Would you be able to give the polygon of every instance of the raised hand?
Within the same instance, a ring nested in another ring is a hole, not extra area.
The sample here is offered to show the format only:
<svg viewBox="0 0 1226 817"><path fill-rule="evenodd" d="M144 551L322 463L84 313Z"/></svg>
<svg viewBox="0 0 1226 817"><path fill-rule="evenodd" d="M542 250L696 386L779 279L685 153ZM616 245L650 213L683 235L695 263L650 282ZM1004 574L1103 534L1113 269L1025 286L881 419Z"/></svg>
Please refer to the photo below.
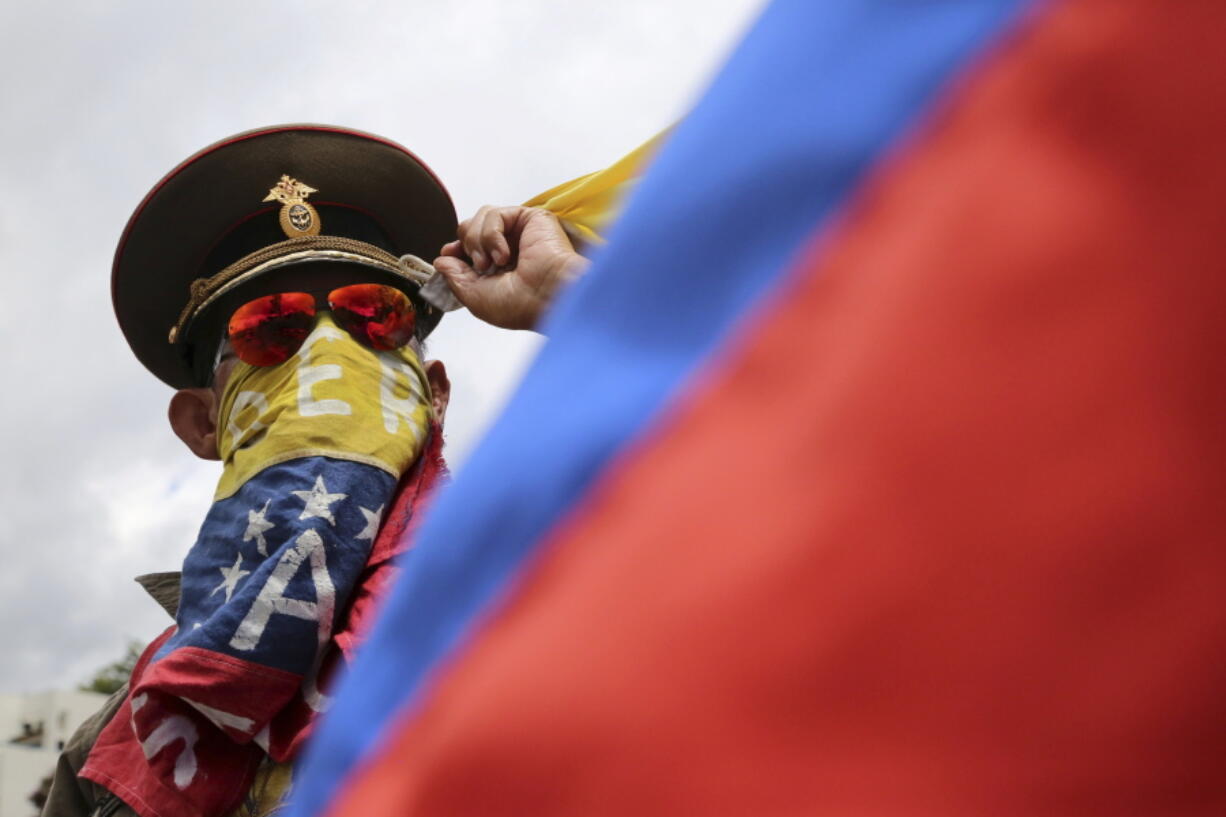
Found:
<svg viewBox="0 0 1226 817"><path fill-rule="evenodd" d="M497 207L488 205L480 208L474 216L460 224L457 231L458 239L444 246L433 265L446 279L455 296L477 317L496 326L513 329L534 329L557 292L586 269L589 261L577 253L556 217L545 209L517 206Z"/></svg>

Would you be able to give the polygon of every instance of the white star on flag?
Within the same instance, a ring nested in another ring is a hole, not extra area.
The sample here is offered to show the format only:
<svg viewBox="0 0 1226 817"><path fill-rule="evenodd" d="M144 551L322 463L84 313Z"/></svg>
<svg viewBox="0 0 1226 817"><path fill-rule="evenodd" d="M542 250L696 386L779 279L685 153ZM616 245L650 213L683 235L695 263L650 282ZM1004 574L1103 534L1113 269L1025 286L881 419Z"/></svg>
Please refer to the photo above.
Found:
<svg viewBox="0 0 1226 817"><path fill-rule="evenodd" d="M366 519L366 527L359 533L355 537L356 540L373 540L377 533L383 512L384 506L380 505L376 511L372 511L359 505L359 509Z"/></svg>
<svg viewBox="0 0 1226 817"><path fill-rule="evenodd" d="M252 509L248 511L248 524L242 540L246 542L256 539L259 555L267 556L266 541L264 537L265 532L275 527L273 523L267 521L266 516L271 500L266 500L262 509L258 511Z"/></svg>
<svg viewBox="0 0 1226 817"><path fill-rule="evenodd" d="M291 492L305 503L304 509L298 518L302 520L317 517L323 518L334 526L336 521L329 506L339 501L346 499L348 495L343 493L330 494L327 490L322 475L318 475L314 487L309 491L295 491Z"/></svg>
<svg viewBox="0 0 1226 817"><path fill-rule="evenodd" d="M239 580L251 571L241 570L242 557L239 553L233 566L229 568L223 567L219 569L223 576L223 580L210 594L210 596L214 594L220 590L225 589L225 599L228 604Z"/></svg>

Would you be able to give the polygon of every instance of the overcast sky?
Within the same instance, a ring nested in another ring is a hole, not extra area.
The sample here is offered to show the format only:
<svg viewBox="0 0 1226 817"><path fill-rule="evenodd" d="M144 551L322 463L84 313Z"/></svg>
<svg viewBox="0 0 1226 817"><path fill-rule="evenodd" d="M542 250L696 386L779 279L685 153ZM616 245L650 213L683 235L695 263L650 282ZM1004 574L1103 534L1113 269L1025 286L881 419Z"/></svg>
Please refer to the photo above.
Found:
<svg viewBox="0 0 1226 817"><path fill-rule="evenodd" d="M75 2L0 3L0 273L7 305L0 314L0 347L4 351L3 476L0 485L0 645L9 670L0 675L0 692L72 686L121 654L126 638L149 640L170 622L130 579L138 573L177 569L207 510L220 466L195 460L170 432L164 416L170 391L135 362L115 324L109 297L110 260L121 229L145 192L180 160L221 137L253 127L286 122L324 122L369 130L403 143L429 163L449 188L463 219L483 203L515 203L568 178L606 165L684 113L761 4L758 0L571 0L418 0L414 2ZM431 355L446 361L454 388L447 424L448 456L459 467L537 350L537 335L498 331L453 313L433 336Z"/></svg>

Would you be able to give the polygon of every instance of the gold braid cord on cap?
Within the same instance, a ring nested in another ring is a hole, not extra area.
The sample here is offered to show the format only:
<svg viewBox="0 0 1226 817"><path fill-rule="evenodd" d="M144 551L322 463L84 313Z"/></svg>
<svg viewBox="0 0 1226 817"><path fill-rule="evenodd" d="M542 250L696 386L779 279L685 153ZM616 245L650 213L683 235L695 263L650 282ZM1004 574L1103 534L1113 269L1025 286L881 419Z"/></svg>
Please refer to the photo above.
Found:
<svg viewBox="0 0 1226 817"><path fill-rule="evenodd" d="M357 262L382 269L416 284L424 283L434 272L433 267L415 256L407 255L399 258L380 248L359 240L335 236L305 236L290 239L261 249L242 258L212 276L195 280L190 284L190 297L169 334L169 343L177 342L196 313L249 275L291 262L311 260L333 260Z"/></svg>

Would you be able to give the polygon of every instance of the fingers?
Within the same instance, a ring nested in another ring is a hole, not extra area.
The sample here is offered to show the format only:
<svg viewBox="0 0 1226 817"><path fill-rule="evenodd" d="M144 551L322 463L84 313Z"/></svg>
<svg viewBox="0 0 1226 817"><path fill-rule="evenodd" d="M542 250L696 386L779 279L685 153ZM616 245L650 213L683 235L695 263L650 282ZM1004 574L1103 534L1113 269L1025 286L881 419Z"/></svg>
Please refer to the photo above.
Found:
<svg viewBox="0 0 1226 817"><path fill-rule="evenodd" d="M455 297L476 317L497 326L512 328L508 323L515 320L515 315L508 315L508 307L501 292L506 286L501 276L482 275L462 259L444 254L435 260L434 266L443 276Z"/></svg>
<svg viewBox="0 0 1226 817"><path fill-rule="evenodd" d="M549 304L555 291L578 275L586 262L575 250L561 223L554 214L542 209L518 206L498 207L486 205L457 227L457 240L444 245L434 263L456 297L475 317L497 326L516 329L534 327Z"/></svg>
<svg viewBox="0 0 1226 817"><path fill-rule="evenodd" d="M478 277L478 273L462 258L447 253L436 258L433 265L438 272L442 273L454 291L457 286L464 286Z"/></svg>
<svg viewBox="0 0 1226 817"><path fill-rule="evenodd" d="M509 264L514 252L512 248L517 238L517 226L523 207L498 207L487 205L482 207L470 218L461 223L456 231L460 240L446 246L455 248L451 250L444 249L443 254L459 256L458 250L472 260L472 265L478 272L487 272L497 267L503 267Z"/></svg>
<svg viewBox="0 0 1226 817"><path fill-rule="evenodd" d="M444 255L435 259L434 266L438 273L442 275L453 295L466 307L472 310L474 305L474 299L480 301L480 291L474 291L474 285L479 281L480 277L464 260L448 255Z"/></svg>
<svg viewBox="0 0 1226 817"><path fill-rule="evenodd" d="M482 243L482 231L486 214L495 208L487 205L481 207L473 217L461 223L456 231L465 252L472 261L472 267L479 271L485 270L489 264Z"/></svg>
<svg viewBox="0 0 1226 817"><path fill-rule="evenodd" d="M484 217L481 230L481 245L496 266L502 267L509 262L511 253L507 235L508 230L515 224L517 211L521 208L509 207L490 208Z"/></svg>

